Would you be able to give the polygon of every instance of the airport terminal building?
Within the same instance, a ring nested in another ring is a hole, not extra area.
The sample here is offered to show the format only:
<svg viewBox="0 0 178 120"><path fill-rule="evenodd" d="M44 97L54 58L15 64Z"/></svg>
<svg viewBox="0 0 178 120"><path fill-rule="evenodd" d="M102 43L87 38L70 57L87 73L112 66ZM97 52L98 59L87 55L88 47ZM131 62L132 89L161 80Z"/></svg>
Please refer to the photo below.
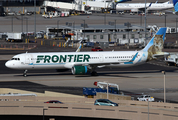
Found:
<svg viewBox="0 0 178 120"><path fill-rule="evenodd" d="M143 26L129 25L131 26L121 25L116 25L111 23L106 25L89 25L87 24L75 25L72 23L66 23L66 26L61 26L63 25L58 26L58 28L55 26L46 26L46 33L48 39L52 38L52 36L57 36L56 34L60 35L59 34L59 33L63 35L67 35L66 34L70 35L70 40L79 40L84 39L88 41L89 42L111 42L119 44L127 44L125 43L134 44L144 44L145 39L145 35L147 38L151 37L151 33L150 33L148 28L146 32L145 33L145 29Z"/></svg>

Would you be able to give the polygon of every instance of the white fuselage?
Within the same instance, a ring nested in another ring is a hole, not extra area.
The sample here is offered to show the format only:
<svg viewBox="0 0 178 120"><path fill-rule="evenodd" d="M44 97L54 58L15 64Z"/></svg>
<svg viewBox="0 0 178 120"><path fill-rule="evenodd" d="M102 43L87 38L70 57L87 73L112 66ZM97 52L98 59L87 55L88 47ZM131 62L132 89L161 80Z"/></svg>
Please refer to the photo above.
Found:
<svg viewBox="0 0 178 120"><path fill-rule="evenodd" d="M138 12L140 9L144 9L145 7L145 3L127 3L129 4L125 3L118 3L116 6L116 10L121 11L127 10L131 10L132 11L133 10ZM154 11L158 11L163 10L170 9L174 7L173 4L161 3L152 3L150 7L147 7L151 4L150 3L146 3L147 11L149 10Z"/></svg>
<svg viewBox="0 0 178 120"><path fill-rule="evenodd" d="M7 61L5 65L9 68L16 69L26 70L35 69L71 69L73 66L78 65L85 66L94 65L98 67L125 67L132 66L138 64L144 63L147 59L148 54L147 52L139 51L110 51L106 52L56 52L36 53L26 53L15 55L11 60Z"/></svg>

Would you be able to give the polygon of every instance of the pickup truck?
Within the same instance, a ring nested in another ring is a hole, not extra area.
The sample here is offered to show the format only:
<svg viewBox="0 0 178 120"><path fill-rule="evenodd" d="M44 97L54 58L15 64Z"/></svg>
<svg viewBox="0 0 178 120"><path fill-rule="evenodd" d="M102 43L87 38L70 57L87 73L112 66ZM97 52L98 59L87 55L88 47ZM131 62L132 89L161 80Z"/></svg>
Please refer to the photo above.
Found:
<svg viewBox="0 0 178 120"><path fill-rule="evenodd" d="M146 101L153 102L154 100L154 98L152 97L149 96L151 95L143 95L137 98L138 101Z"/></svg>
<svg viewBox="0 0 178 120"><path fill-rule="evenodd" d="M172 54L170 55L166 57L165 56L165 61L168 66L174 65L178 67L178 54Z"/></svg>

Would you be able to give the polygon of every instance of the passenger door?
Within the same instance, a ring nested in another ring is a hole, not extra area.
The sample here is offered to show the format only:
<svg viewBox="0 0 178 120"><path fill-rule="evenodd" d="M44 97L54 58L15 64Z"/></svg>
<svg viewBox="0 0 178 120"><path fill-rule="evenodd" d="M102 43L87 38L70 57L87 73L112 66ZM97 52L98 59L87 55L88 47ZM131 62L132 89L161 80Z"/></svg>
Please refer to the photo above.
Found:
<svg viewBox="0 0 178 120"><path fill-rule="evenodd" d="M30 58L31 59L30 56L31 55L26 54L25 57L25 64L30 64L30 60L31 62Z"/></svg>
<svg viewBox="0 0 178 120"><path fill-rule="evenodd" d="M99 61L102 62L104 61L103 55L101 53L99 56Z"/></svg>

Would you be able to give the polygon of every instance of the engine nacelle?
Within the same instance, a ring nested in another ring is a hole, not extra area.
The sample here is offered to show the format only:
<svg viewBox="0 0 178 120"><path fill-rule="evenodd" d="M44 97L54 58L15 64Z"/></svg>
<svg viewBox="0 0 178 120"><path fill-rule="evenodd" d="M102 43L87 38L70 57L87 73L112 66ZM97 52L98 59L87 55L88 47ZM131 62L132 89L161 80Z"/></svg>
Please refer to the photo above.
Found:
<svg viewBox="0 0 178 120"><path fill-rule="evenodd" d="M87 66L75 66L73 67L72 68L72 74L78 75L82 75L87 73Z"/></svg>

